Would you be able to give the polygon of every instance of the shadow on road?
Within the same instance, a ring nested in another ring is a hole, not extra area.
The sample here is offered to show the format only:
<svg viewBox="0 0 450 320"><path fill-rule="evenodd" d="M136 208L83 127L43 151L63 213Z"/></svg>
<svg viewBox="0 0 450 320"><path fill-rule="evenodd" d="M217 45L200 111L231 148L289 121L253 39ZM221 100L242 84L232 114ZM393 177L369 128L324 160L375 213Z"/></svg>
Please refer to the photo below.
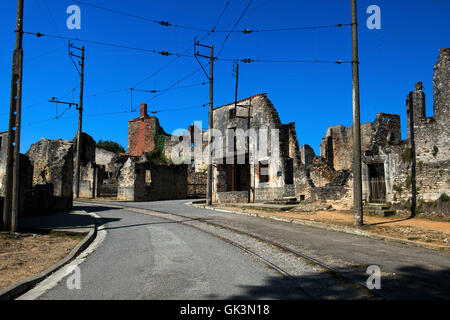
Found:
<svg viewBox="0 0 450 320"><path fill-rule="evenodd" d="M374 298L381 299L381 297L376 296L374 291L373 296L355 296L356 291L347 285L343 286L343 281L331 281L329 276L322 276L314 274L296 277L291 279L273 276L267 279L266 283L261 286L240 286L245 291L241 294L228 297L226 299L242 300L265 299L297 300L302 299L302 291L308 294L314 299L367 299ZM418 266L412 266L399 269L394 276L389 276L381 275L381 287L378 291L382 294L396 300L446 300L450 298L450 267L443 270L428 270ZM354 270L347 270L345 274L365 283L370 275ZM289 285L295 290L287 290ZM214 300L214 295L210 297Z"/></svg>

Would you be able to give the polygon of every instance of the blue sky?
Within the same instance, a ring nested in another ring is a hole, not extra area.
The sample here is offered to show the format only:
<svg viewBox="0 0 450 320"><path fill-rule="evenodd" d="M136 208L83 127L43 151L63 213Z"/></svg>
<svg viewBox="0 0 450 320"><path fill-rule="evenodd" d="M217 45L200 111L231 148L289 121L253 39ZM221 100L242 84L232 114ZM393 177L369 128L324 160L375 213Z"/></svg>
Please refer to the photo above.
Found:
<svg viewBox="0 0 450 320"><path fill-rule="evenodd" d="M423 81L427 99L427 115L432 116L432 84L433 68L439 53L439 49L450 46L450 2L446 0L412 1L402 0L391 1L359 0L358 6L360 57L361 122L373 121L377 112L401 114L403 139L406 135L406 94L413 89L416 81ZM249 64L241 64L240 73L239 99L259 93L266 92L276 108L283 123L295 122L300 145L309 143L318 154L321 139L325 134L328 126L340 124L352 125L352 85L350 64L288 63L254 62ZM75 42L79 46L86 45L85 114L83 130L97 139L111 139L127 147L127 120L137 117L137 112L107 115L98 114L130 111L130 94L126 89L138 84L136 88L150 90L163 90L199 67L194 57L181 57L154 76L150 75L174 58L147 52ZM54 97L67 101L79 102L79 76L67 54L67 40L24 35L24 68L23 111L21 151L26 152L31 144L42 137L72 139L77 129L77 110L67 110L60 119L44 121L56 116L55 105L46 101ZM67 8L74 0L25 0L24 31L106 42L135 47L181 53L191 45L195 36L203 37L206 32L166 27L144 20L121 15L80 4L82 17L81 30L70 30L66 28ZM325 29L241 34L233 33L226 43L220 58L288 59L351 60L351 27ZM350 23L350 0L305 1L301 0L254 0L236 29L262 29L343 24ZM226 0L194 0L190 1L170 0L84 0L92 4L174 24L211 29L225 6ZM0 2L1 39L0 62L0 131L7 130L10 93L11 62L14 39L16 0ZM165 110L198 106L208 102L208 86L200 83L208 81L202 71L181 82L178 86L200 85L169 91L149 101L149 110ZM229 61L216 61L215 68L214 106L219 106L233 101L235 83L232 74L233 63ZM201 120L207 128L207 107L158 113L160 122L167 133ZM231 0L216 30L230 30L249 1ZM366 10L369 5L378 5L381 9L381 30L369 30L366 26L367 15ZM227 33L214 33L205 39L204 43L220 48ZM134 92L134 108L155 95L151 93ZM117 93L98 95L102 93L123 89ZM59 113L65 108L59 105Z"/></svg>

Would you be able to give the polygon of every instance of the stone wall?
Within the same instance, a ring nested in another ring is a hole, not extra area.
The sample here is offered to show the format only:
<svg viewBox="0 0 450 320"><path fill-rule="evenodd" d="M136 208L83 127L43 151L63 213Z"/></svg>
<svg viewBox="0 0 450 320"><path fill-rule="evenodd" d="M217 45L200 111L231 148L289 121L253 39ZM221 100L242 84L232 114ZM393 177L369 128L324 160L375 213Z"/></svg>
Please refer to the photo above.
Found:
<svg viewBox="0 0 450 320"><path fill-rule="evenodd" d="M316 156L314 151L311 146L304 144L300 149L300 156L302 164L308 166L313 161Z"/></svg>
<svg viewBox="0 0 450 320"><path fill-rule="evenodd" d="M213 174L213 193L230 192L229 182L233 180L228 177L233 171L226 168L236 162L239 156L250 155L245 162L249 167L249 175L246 179L245 187L250 186L254 198L249 201L261 201L272 200L283 195L285 184L293 184L295 172L295 164L300 161L298 143L294 123L282 124L277 111L265 93L237 101L237 109L233 103L214 108L214 129L220 131L224 140L215 142L215 150L220 149L214 156L215 166ZM260 181L259 168L261 162L268 163L268 182ZM252 133L249 141L244 134ZM267 149L262 145L263 140L267 141ZM232 151L235 139L236 141L236 150ZM274 188L272 193L264 190ZM258 189L262 189L258 194ZM251 118L248 120L249 113ZM228 156L227 160L223 161Z"/></svg>
<svg viewBox="0 0 450 320"><path fill-rule="evenodd" d="M129 158L124 165L121 170L119 178L117 200L140 201L168 200L175 199L183 199L187 198L188 182L188 167L185 165L156 165L140 159Z"/></svg>
<svg viewBox="0 0 450 320"><path fill-rule="evenodd" d="M155 149L155 137L159 135L166 135L159 123L159 121L156 117L152 117L147 114L147 104L141 104L141 110L140 117L133 119L128 122L128 142L127 153L132 156L141 156L145 152L149 152Z"/></svg>
<svg viewBox="0 0 450 320"><path fill-rule="evenodd" d="M1 132L0 135L0 196L4 196L4 188L6 176L6 161L8 136L8 132Z"/></svg>
<svg viewBox="0 0 450 320"><path fill-rule="evenodd" d="M206 196L207 174L206 172L197 172L191 168L188 169L187 184L187 196L191 198L204 197Z"/></svg>
<svg viewBox="0 0 450 320"><path fill-rule="evenodd" d="M26 154L30 159L33 166L33 185L48 184L53 184L53 194L55 203L54 208L55 211L64 211L72 209L73 193L73 146L72 141L62 140L49 140L42 138L39 142L33 143Z"/></svg>
<svg viewBox="0 0 450 320"><path fill-rule="evenodd" d="M96 164L96 142L89 134L82 132L82 141L80 153L80 170L79 193L79 198L94 198L97 194L96 190L98 183L98 179L103 177L98 177L98 168ZM74 162L74 177L73 179L74 183L73 190L75 194L75 176L77 141L77 137L73 138Z"/></svg>
<svg viewBox="0 0 450 320"><path fill-rule="evenodd" d="M419 204L426 201L436 201L443 193L450 194L449 162L450 158L450 139L449 135L450 121L448 115L450 78L450 49L441 49L439 58L434 69L433 85L434 99L433 107L434 111L433 117L426 117L425 98L425 93L421 82L416 83L414 90L409 93L406 100L407 114L407 140L401 140L400 123L400 116L390 114L378 113L374 122L361 125L362 151L362 178L363 200L369 202L371 190L371 168L379 168L384 176L386 192L386 201L396 203L411 203L415 198ZM322 164L314 167L314 161L305 168L300 182L307 188L309 183L315 186L310 193L312 198L324 200L328 197L333 200L342 197L339 201L346 202L351 206L352 193L343 193L344 189L352 185L351 175L347 177L346 187L337 193L338 187L333 185L339 180L344 181L345 175L340 174L343 169L352 170L352 127L334 126L329 128L321 144L321 155L324 161L328 162L338 175L334 178L334 173ZM325 178L325 185L320 181ZM327 182L334 179L334 182Z"/></svg>
<svg viewBox="0 0 450 320"><path fill-rule="evenodd" d="M249 194L248 191L230 191L228 192L220 192L216 193L216 195L215 202L220 203L244 203L248 202L248 198Z"/></svg>

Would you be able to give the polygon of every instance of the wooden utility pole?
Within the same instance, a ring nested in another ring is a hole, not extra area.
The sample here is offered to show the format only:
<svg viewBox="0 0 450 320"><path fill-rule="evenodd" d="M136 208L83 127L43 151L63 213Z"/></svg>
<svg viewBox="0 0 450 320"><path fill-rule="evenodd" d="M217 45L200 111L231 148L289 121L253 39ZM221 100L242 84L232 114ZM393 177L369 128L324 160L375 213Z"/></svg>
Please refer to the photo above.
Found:
<svg viewBox="0 0 450 320"><path fill-rule="evenodd" d="M23 22L24 0L17 0L16 34L15 47L13 54L12 77L11 88L10 109L8 133L8 141L6 161L6 172L5 197L3 215L3 227L4 231L17 232L17 220L19 209L19 188L20 180L19 176L20 156L20 138L21 116L22 88L23 62L23 49L22 45L23 35Z"/></svg>
<svg viewBox="0 0 450 320"><path fill-rule="evenodd" d="M201 44L196 40L194 40L194 55L197 60L202 68L206 75L209 80L209 114L208 147L208 160L207 179L206 202L207 206L212 204L212 195L213 175L212 152L212 140L213 118L213 85L214 81L213 74L214 52L214 47ZM209 58L210 62L210 69L209 76L206 72L197 57ZM197 46L208 48L210 49L210 56L202 55L197 52Z"/></svg>
<svg viewBox="0 0 450 320"><path fill-rule="evenodd" d="M360 120L360 105L359 82L359 63L358 50L357 19L357 0L351 0L352 31L352 71L353 93L353 186L354 208L354 221L356 225L361 226L363 225L362 194L361 154Z"/></svg>
<svg viewBox="0 0 450 320"><path fill-rule="evenodd" d="M81 66L81 70L79 70L80 76L80 98L78 110L79 112L77 139L76 152L75 169L75 198L79 198L80 169L80 157L82 141L82 125L83 103L84 81L84 71L85 51L85 47L78 48L74 46L69 41L69 56L74 57L81 59L78 64ZM71 48L75 48L73 49L81 50L81 56L74 54L70 49ZM74 63L74 64L78 71L75 61Z"/></svg>
<svg viewBox="0 0 450 320"><path fill-rule="evenodd" d="M212 140L213 118L213 69L214 57L213 53L215 48L212 46L210 48L210 73L209 80L210 84L209 93L209 128L208 141L209 147L208 154L209 158L207 176L208 174L207 191L207 204L210 205L212 204L212 192L213 176L212 153Z"/></svg>

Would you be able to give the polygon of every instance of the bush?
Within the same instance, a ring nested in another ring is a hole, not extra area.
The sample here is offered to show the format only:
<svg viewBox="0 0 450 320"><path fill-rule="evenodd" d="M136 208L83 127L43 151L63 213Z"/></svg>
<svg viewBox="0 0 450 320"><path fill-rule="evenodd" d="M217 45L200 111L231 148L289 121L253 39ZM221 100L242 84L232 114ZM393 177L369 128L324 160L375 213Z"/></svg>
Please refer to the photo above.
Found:
<svg viewBox="0 0 450 320"><path fill-rule="evenodd" d="M148 159L151 162L155 164L163 164L168 162L165 156L164 152L165 140L165 136L161 135L156 135L156 132L153 132L153 136L155 140L155 149L147 153Z"/></svg>
<svg viewBox="0 0 450 320"><path fill-rule="evenodd" d="M402 158L405 163L410 163L412 158L412 150L411 148L407 148L403 151L402 156Z"/></svg>
<svg viewBox="0 0 450 320"><path fill-rule="evenodd" d="M109 140L104 140L106 141L100 140L96 143L97 148L99 148L116 153L117 154L121 153L125 153L126 151L123 146L122 146L116 142Z"/></svg>
<svg viewBox="0 0 450 320"><path fill-rule="evenodd" d="M433 146L433 149L432 154L435 158L439 150L437 146Z"/></svg>
<svg viewBox="0 0 450 320"><path fill-rule="evenodd" d="M411 186L412 182L412 178L411 176L407 176L405 183L406 187L409 188Z"/></svg>
<svg viewBox="0 0 450 320"><path fill-rule="evenodd" d="M446 193L442 193L444 194L441 194L440 198L442 202L445 202L449 201L449 197Z"/></svg>

